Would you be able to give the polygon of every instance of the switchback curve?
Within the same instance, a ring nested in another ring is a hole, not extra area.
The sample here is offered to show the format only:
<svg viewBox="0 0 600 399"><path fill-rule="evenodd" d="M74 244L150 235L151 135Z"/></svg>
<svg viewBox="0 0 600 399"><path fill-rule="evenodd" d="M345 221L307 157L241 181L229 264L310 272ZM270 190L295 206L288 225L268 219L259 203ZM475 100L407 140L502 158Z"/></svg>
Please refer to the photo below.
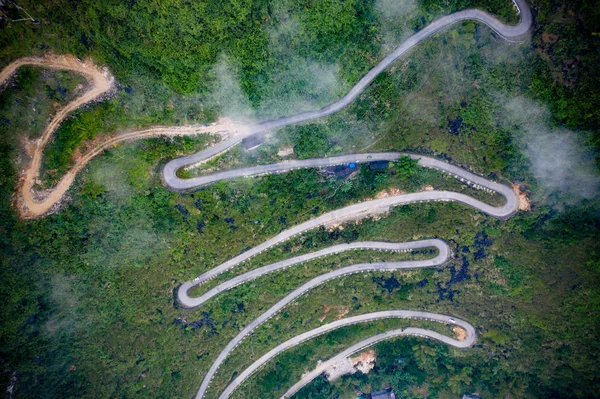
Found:
<svg viewBox="0 0 600 399"><path fill-rule="evenodd" d="M463 194L449 191L426 191L414 193L397 195L359 203L326 213L286 230L243 253L209 270L191 281L183 283L178 290L178 298L181 304L187 307L197 306L197 300L188 296L188 291L193 287L201 284L253 257L266 250L302 233L318 227L360 218L387 211L390 207L425 201L456 201L472 207L484 213L497 218L507 218L513 215L518 209L518 198L514 191L509 187L474 174L454 165L433 158L411 155L410 156L419 160L419 164L428 167L438 169L451 174L461 180L498 193L506 198L506 203L498 208ZM397 159L401 155L397 153L375 153L371 154L356 154L348 156L334 158L310 160L310 165L321 162L328 163L352 160L362 162L368 160L371 155L375 159ZM262 167L249 168L233 170L230 178L243 176L246 170L250 169L255 170ZM286 170L288 166L293 165L289 163L281 169Z"/></svg>
<svg viewBox="0 0 600 399"><path fill-rule="evenodd" d="M251 280L267 273L300 263L326 254L340 252L343 248L330 247L312 254L308 254L263 267L234 278L216 287L202 296L194 298L187 295L190 289L207 281L266 250L308 230L324 225L342 222L385 211L393 206L423 201L456 201L464 203L496 218L508 218L518 210L518 198L511 188L476 175L461 168L433 158L414 156L424 166L438 169L449 173L462 180L499 193L506 198L506 203L499 207L494 207L466 195L447 191L431 191L394 196L352 205L330 212L286 230L272 238L208 271L192 281L183 283L178 290L178 301L185 307L194 307L199 306L216 295L241 283ZM397 249L406 250L429 247L436 247L440 253L435 258L423 261L387 262L351 265L319 276L309 281L289 294L244 328L220 353L205 376L196 398L202 399L212 379L229 354L253 331L290 303L311 289L327 281L350 274L376 270L380 271L439 266L449 259L451 251L446 243L438 239L430 239L411 243L382 245L378 243L370 244L370 249L379 245L379 249L393 249L392 245L397 245ZM379 154L362 154L364 158L355 159L358 155L349 155L353 161L380 159L395 160L402 154L387 153ZM337 159L311 160L317 162L348 162L344 156ZM358 248L366 243L355 243ZM283 169L291 165L287 164Z"/></svg>
<svg viewBox="0 0 600 399"><path fill-rule="evenodd" d="M317 111L303 113L251 126L245 134L220 143L208 149L192 155L172 160L163 168L163 179L170 188L177 190L192 188L176 175L177 170L187 165L201 163L225 151L246 137L284 126L303 122L335 113L350 104L371 82L380 73L399 57L416 45L442 29L460 21L472 19L482 22L507 39L523 36L530 28L532 20L531 13L524 0L514 0L515 5L520 9L521 21L517 26L505 25L490 15L479 10L466 10L443 17L435 21L403 42L397 49L363 77L350 91L347 95L338 101ZM482 186L493 190L505 196L507 200L506 204L500 207L494 207L464 195L445 191L414 193L357 204L331 212L287 230L195 279L182 285L178 292L179 299L187 300L187 292L192 286L200 284L272 246L306 230L334 221L338 222L384 209L396 205L421 201L458 201L474 207L491 216L502 218L510 217L518 208L518 200L512 189L474 175ZM218 369L225 359L248 334L282 308L313 287L326 281L353 272L365 270L389 270L391 263L384 262L376 265L355 265L333 271L317 277L298 288L248 325L223 349L205 376L195 399L202 399ZM466 170L442 162L447 168L438 168L454 174L456 178L465 179ZM255 166L254 170L242 170L230 171L232 177L225 177L223 171L220 179L226 178L243 177L244 173L257 174L258 170ZM265 172L272 173L291 169L291 166L278 164ZM431 158L419 157L425 162L430 161L432 168L435 162L441 162ZM226 390L220 398L227 398L230 392ZM302 167L315 167L309 164Z"/></svg>
<svg viewBox="0 0 600 399"><path fill-rule="evenodd" d="M334 270L316 277L310 280L287 295L250 323L237 334L225 347L219 354L213 363L205 376L200 388L196 396L197 399L203 398L214 376L220 367L232 351L249 335L257 328L274 316L281 310L312 289L326 282L340 277L358 273L364 273L368 271L390 271L404 269L422 268L438 266L444 264L449 258L451 254L451 250L447 244L441 240L436 239L413 243L409 243L407 247L409 249L411 244L418 248L423 248L424 243L438 248L439 254L432 259L395 262L384 262L357 264Z"/></svg>
<svg viewBox="0 0 600 399"><path fill-rule="evenodd" d="M219 143L203 151L187 156L174 159L167 163L163 169L163 178L167 186L177 190L181 185L185 185L184 180L176 176L176 172L181 168L189 165L202 163L226 151L231 147L247 137L283 127L300 123L330 115L342 110L355 100L370 84L378 75L386 69L396 60L417 45L445 28L466 20L475 20L486 25L505 39L509 40L522 38L529 30L532 24L532 13L524 0L512 0L519 10L520 22L516 25L506 25L491 15L483 11L475 9L470 9L457 12L439 18L408 38L378 64L364 75L350 90L343 98L316 111L310 111L259 123L248 127L246 132Z"/></svg>
<svg viewBox="0 0 600 399"><path fill-rule="evenodd" d="M437 314L426 312L419 312L396 310L397 311L377 312L382 314L391 313L398 314L398 316L403 315L407 318L418 319L422 319L444 323L454 324L464 329L467 334L467 338L461 341L448 337L437 332L420 328L415 328L411 327L404 329L396 329L372 336L353 345L331 358L321 363L312 371L306 374L283 395L281 399L290 398L303 387L312 381L330 367L338 363L351 355L369 347L382 341L402 336L417 336L431 338L457 348L464 349L470 347L475 343L476 337L476 333L474 327L469 323L456 318L450 318L444 315ZM226 392L231 388L231 392L244 381L239 378L247 372L245 371L228 386ZM292 340L290 340L274 349L282 347L282 351L288 349L282 346ZM268 357L262 364L271 359L273 357ZM257 360L249 369L259 362ZM228 397L221 394L221 398ZM265 357L274 350L262 357ZM281 352L276 352L273 356Z"/></svg>
<svg viewBox="0 0 600 399"><path fill-rule="evenodd" d="M219 398L225 399L248 378L276 356L306 341L343 327L385 319L395 318L410 319L418 319L459 326L466 331L467 337L463 340L457 340L434 331L418 328L394 329L365 339L351 346L335 356L322 363L314 370L307 374L302 376L301 380L289 389L282 398L289 398L304 386L333 365L357 352L384 340L407 335L431 338L460 349L471 347L476 339L475 328L469 323L463 320L429 312L402 310L389 310L359 315L335 321L294 337L282 343L268 352L239 374L226 388Z"/></svg>
<svg viewBox="0 0 600 399"><path fill-rule="evenodd" d="M301 255L262 267L232 278L220 284L198 297L189 297L187 286L178 290L178 300L185 308L191 308L200 306L216 296L239 285L246 283L268 274L330 255L353 250L375 250L391 252L409 252L414 250L435 247L440 251L440 259L446 260L450 251L449 247L442 240L436 239L431 239L411 242L400 243L380 242L374 242L370 241L362 242L357 242L335 245L313 252ZM403 268L413 268L430 267L441 263L437 258L432 260L413 262L409 261L403 262L397 262ZM362 265L356 265L348 270L348 274L364 270L360 268Z"/></svg>

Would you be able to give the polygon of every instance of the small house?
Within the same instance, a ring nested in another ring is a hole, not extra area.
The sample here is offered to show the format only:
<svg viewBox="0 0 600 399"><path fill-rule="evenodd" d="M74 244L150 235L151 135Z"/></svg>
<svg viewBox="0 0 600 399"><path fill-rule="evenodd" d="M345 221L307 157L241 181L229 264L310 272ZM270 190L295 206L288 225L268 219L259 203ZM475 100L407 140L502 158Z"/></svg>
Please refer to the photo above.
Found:
<svg viewBox="0 0 600 399"><path fill-rule="evenodd" d="M369 168L372 170L384 170L389 168L389 161L385 160L383 161L374 161L369 163Z"/></svg>
<svg viewBox="0 0 600 399"><path fill-rule="evenodd" d="M265 138L259 135L253 135L242 140L242 144L245 150L249 151L254 149L258 147L263 144Z"/></svg>
<svg viewBox="0 0 600 399"><path fill-rule="evenodd" d="M390 399L395 398L393 391L384 389L384 390L373 391L370 395L371 399Z"/></svg>
<svg viewBox="0 0 600 399"><path fill-rule="evenodd" d="M351 168L350 166L346 165L338 165L336 166L332 166L324 168L323 173L324 175L328 177L345 178L351 174L356 171L356 168Z"/></svg>

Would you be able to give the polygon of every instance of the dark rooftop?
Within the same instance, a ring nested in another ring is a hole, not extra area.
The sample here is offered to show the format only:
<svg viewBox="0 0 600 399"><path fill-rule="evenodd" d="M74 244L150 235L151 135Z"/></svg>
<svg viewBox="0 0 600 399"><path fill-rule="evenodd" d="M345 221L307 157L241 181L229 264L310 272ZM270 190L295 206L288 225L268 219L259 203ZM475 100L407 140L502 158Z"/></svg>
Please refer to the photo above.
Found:
<svg viewBox="0 0 600 399"><path fill-rule="evenodd" d="M375 391L370 394L371 399L390 399L390 392L389 392L386 390L378 390L380 391Z"/></svg>
<svg viewBox="0 0 600 399"><path fill-rule="evenodd" d="M258 135L254 135L246 138L242 140L242 144L246 150L250 150L255 148L259 146L263 143L264 139L263 137Z"/></svg>
<svg viewBox="0 0 600 399"><path fill-rule="evenodd" d="M387 169L389 166L389 161L374 161L369 163L369 166L371 170L376 170Z"/></svg>

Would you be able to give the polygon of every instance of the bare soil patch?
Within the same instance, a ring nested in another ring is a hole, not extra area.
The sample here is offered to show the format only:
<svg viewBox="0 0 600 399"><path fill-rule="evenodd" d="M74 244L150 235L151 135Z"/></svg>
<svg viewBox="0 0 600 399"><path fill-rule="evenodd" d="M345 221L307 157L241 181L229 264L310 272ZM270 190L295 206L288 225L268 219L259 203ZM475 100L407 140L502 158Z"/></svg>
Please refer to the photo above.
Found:
<svg viewBox="0 0 600 399"><path fill-rule="evenodd" d="M398 188L394 187L392 187L387 190L383 190L379 192L375 195L375 199L379 199L404 194L404 192Z"/></svg>
<svg viewBox="0 0 600 399"><path fill-rule="evenodd" d="M332 381L346 374L353 374L359 371L366 374L374 368L375 364L376 354L374 350L370 349L365 351L354 357L349 357L342 360L326 369L325 373L329 381Z"/></svg>
<svg viewBox="0 0 600 399"><path fill-rule="evenodd" d="M292 145L290 145L280 148L277 154L278 156L283 157L291 155L294 153L294 150Z"/></svg>
<svg viewBox="0 0 600 399"><path fill-rule="evenodd" d="M457 326L454 326L452 329L456 337L459 341L463 341L463 340L467 339L467 334L465 330L464 329Z"/></svg>
<svg viewBox="0 0 600 399"><path fill-rule="evenodd" d="M331 311L333 310L337 311L337 316L336 314L335 320L339 320L343 318L346 314L348 314L350 310L350 306L332 306L324 305L324 311L323 316L319 317L319 321L323 322Z"/></svg>
<svg viewBox="0 0 600 399"><path fill-rule="evenodd" d="M512 183L512 187L517 196L519 200L519 205L518 209L521 210L526 211L530 211L531 209L531 204L528 198L526 193L522 192L520 186Z"/></svg>
<svg viewBox="0 0 600 399"><path fill-rule="evenodd" d="M542 41L545 43L553 44L557 42L559 38L559 35L548 32L543 32L542 37Z"/></svg>
<svg viewBox="0 0 600 399"><path fill-rule="evenodd" d="M372 370L375 366L376 354L374 350L371 349L366 351L359 354L358 356L351 358L352 363L355 368L365 374Z"/></svg>
<svg viewBox="0 0 600 399"><path fill-rule="evenodd" d="M85 143L74 154L74 165L61 179L54 188L40 192L33 187L38 183L44 149L61 123L69 113L92 101L101 99L115 89L115 80L108 70L95 65L91 59L80 60L71 55L58 55L49 53L41 57L26 57L16 60L0 71L0 86L3 86L19 67L29 65L68 70L82 75L89 81L89 88L77 98L56 112L39 139L26 141L24 148L25 155L29 159L22 163L14 204L21 218L35 218L58 209L59 203L73 182L77 173L95 156L122 141L161 136L178 136L202 134L216 134L226 137L242 133L246 127L229 120L221 119L209 125L192 125L177 127L167 127L159 126L141 130L124 132L97 138Z"/></svg>

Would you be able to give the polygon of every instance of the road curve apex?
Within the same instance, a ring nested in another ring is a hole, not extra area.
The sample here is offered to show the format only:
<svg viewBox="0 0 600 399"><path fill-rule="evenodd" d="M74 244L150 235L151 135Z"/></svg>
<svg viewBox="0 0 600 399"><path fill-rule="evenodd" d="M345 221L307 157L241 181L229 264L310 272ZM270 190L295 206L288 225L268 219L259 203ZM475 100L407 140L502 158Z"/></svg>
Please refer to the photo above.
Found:
<svg viewBox="0 0 600 399"><path fill-rule="evenodd" d="M439 18L405 40L393 51L363 76L349 91L344 97L318 110L304 112L297 114L261 122L251 126L243 133L197 153L169 161L163 169L163 179L168 187L174 190L185 190L191 188L190 183L176 176L177 170L188 165L204 162L217 155L243 140L244 138L267 131L327 116L337 112L346 107L355 100L378 75L390 66L393 62L406 53L412 48L442 30L457 23L468 20L476 20L486 25L502 37L508 40L521 38L530 30L533 20L531 12L525 0L513 0L520 12L520 22L516 25L507 25L485 11L474 9L470 9L457 12Z"/></svg>
<svg viewBox="0 0 600 399"><path fill-rule="evenodd" d="M258 359L237 376L227 387L219 397L219 399L225 399L248 378L276 356L308 340L337 329L356 324L371 322L383 319L397 318L402 319L419 319L448 324L451 316L421 311L399 310L390 310L364 314L335 321L294 337L280 344ZM475 329L469 322L456 318L452 318L454 324L464 329L468 335L465 340L458 340L431 330L411 327L404 329L393 330L367 338L353 345L334 357L323 363L314 371L306 375L283 396L289 397L321 373L327 368L348 356L384 340L400 336L412 335L428 337L452 346L463 349L472 346L476 339Z"/></svg>
<svg viewBox="0 0 600 399"><path fill-rule="evenodd" d="M415 261L385 262L353 265L345 268L347 274L376 268L389 270L430 267L442 265L451 257L451 250L445 241L435 238L402 243L361 241L330 246L314 252L304 254L258 268L230 279L216 286L198 297L190 297L189 292L192 288L201 284L236 265L249 259L248 251L228 262L212 269L208 272L191 281L184 282L177 290L177 300L184 308L192 308L200 306L214 297L241 284L254 280L262 276L293 266L307 262L326 256L357 249L365 250L402 251L409 251L428 248L434 248L438 249L438 255L431 259ZM274 241L273 245L277 245L279 242Z"/></svg>

